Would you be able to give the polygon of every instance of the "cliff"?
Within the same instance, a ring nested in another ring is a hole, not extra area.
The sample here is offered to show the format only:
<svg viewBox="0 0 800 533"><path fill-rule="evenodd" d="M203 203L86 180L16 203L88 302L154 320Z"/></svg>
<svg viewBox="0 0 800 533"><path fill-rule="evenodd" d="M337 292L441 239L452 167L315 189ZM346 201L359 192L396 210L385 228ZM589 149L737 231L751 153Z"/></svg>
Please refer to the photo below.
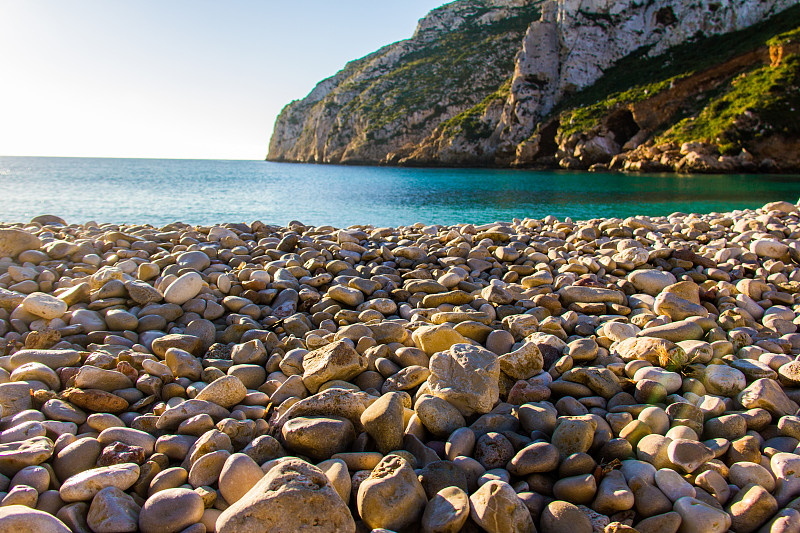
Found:
<svg viewBox="0 0 800 533"><path fill-rule="evenodd" d="M531 20L539 17L538 3L518 0L457 1L435 10L420 21L413 38L385 47L361 59L348 63L342 71L323 81L304 99L290 103L278 117L270 144L269 159L278 160L337 163L377 163L383 161L387 154L406 145L415 145L430 135L436 126L479 103L486 95L496 90L507 78L514 65L514 57Z"/></svg>
<svg viewBox="0 0 800 533"><path fill-rule="evenodd" d="M753 165L769 170L799 168L797 136L783 114L794 116L798 67L795 32L800 25L798 0L729 0L716 2L681 0L458 0L435 10L421 20L413 37L386 47L348 65L336 75L322 82L304 99L288 104L277 119L267 159L278 161L415 165L554 166L597 169L718 171ZM662 163L662 153L678 151ZM690 154L692 162L677 165Z"/></svg>

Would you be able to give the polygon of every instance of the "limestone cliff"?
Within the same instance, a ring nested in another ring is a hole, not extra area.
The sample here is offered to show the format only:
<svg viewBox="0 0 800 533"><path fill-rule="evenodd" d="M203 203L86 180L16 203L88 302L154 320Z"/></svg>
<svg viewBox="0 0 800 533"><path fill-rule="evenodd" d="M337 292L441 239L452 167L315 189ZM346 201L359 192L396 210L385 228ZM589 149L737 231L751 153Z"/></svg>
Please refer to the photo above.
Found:
<svg viewBox="0 0 800 533"><path fill-rule="evenodd" d="M429 135L436 126L477 104L506 80L514 67L515 54L531 20L539 18L538 1L520 0L461 0L436 9L420 21L414 36L410 39L389 45L361 59L348 63L342 71L323 81L304 99L290 103L278 117L270 144L269 160L338 163L375 163L383 161L389 153L407 145L416 145Z"/></svg>
<svg viewBox="0 0 800 533"><path fill-rule="evenodd" d="M386 47L347 66L336 75L320 83L305 99L288 104L276 121L268 159L283 161L424 165L497 165L559 164L567 168L585 168L594 163L606 164L615 155L650 141L679 118L690 97L671 101L675 112L655 122L637 121L631 103L617 97L643 81L620 73L620 65L638 60L637 65L648 63L649 75L654 76L653 64L673 68L674 50L693 49L686 68L658 81L664 83L643 89L634 99L641 102L682 82L706 68L714 67L714 61L700 61L695 57L707 43L711 54L715 37L750 31L721 52L719 63L733 60L732 52L754 53L758 48L769 51L761 37L777 24L768 24L762 31L746 30L798 4L793 0L458 0L435 10L421 20L413 38ZM720 92L744 67L713 76L711 87ZM594 95L606 105L589 121L582 115ZM619 91L597 91L604 84Z"/></svg>

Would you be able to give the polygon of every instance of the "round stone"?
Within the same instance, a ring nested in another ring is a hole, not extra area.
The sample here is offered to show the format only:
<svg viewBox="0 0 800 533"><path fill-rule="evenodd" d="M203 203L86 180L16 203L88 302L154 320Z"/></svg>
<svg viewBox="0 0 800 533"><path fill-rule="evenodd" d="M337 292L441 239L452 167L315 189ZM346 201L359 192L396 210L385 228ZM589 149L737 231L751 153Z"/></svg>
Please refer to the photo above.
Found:
<svg viewBox="0 0 800 533"><path fill-rule="evenodd" d="M0 506L0 531L4 531L22 533L71 533L71 531L62 521L48 513L20 505Z"/></svg>
<svg viewBox="0 0 800 533"><path fill-rule="evenodd" d="M89 501L99 492L106 487L115 487L123 491L132 486L138 479L140 471L138 464L128 463L90 469L76 474L65 480L59 490L61 498L66 502Z"/></svg>
<svg viewBox="0 0 800 533"><path fill-rule="evenodd" d="M173 488L160 491L147 499L142 507L138 520L139 528L142 533L177 533L201 520L204 510L203 500L199 494L191 490L182 488Z"/></svg>
<svg viewBox="0 0 800 533"><path fill-rule="evenodd" d="M220 472L219 479L219 489L226 502L232 504L240 499L263 477L264 473L256 462L248 456L242 453L235 453L227 458Z"/></svg>
<svg viewBox="0 0 800 533"><path fill-rule="evenodd" d="M582 510L575 505L566 501L556 500L548 504L541 513L540 522L540 528L543 533L592 533L593 528L589 518Z"/></svg>
<svg viewBox="0 0 800 533"><path fill-rule="evenodd" d="M22 303L23 309L29 313L48 320L62 317L66 313L68 306L66 302L48 294L38 292L34 292L25 297Z"/></svg>
<svg viewBox="0 0 800 533"><path fill-rule="evenodd" d="M202 290L204 283L202 277L196 272L189 272L182 275L169 285L164 293L164 298L166 302L181 305L193 298Z"/></svg>
<svg viewBox="0 0 800 533"><path fill-rule="evenodd" d="M439 491L428 503L423 514L421 522L422 530L426 532L445 533L455 533L460 531L469 516L470 508L469 496L461 489L457 487L446 487Z"/></svg>
<svg viewBox="0 0 800 533"><path fill-rule="evenodd" d="M381 528L397 530L416 524L423 513L427 502L426 494L414 471L404 459L396 455L388 455L373 469L368 478L364 480L358 488L357 505L358 513L371 529Z"/></svg>

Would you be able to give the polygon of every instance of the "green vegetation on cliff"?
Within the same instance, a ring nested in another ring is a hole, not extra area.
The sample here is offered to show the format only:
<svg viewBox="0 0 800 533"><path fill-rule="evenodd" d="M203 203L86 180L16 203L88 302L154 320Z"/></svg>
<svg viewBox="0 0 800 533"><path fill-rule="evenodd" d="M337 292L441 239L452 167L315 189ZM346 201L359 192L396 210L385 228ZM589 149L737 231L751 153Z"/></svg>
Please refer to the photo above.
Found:
<svg viewBox="0 0 800 533"><path fill-rule="evenodd" d="M500 86L500 88L488 96L481 102L477 105L459 114L445 122L442 127L443 133L451 135L462 134L467 140L472 141L489 137L493 131L490 125L480 119L492 104L503 104L510 94L511 82L511 78Z"/></svg>
<svg viewBox="0 0 800 533"><path fill-rule="evenodd" d="M733 80L728 88L709 98L705 107L697 117L687 117L668 130L660 137L665 141L681 142L698 139L718 144L723 152L732 155L738 154L747 142L771 134L800 135L800 122L797 118L800 107L800 56L796 54L783 58L778 67L765 66L742 74Z"/></svg>
<svg viewBox="0 0 800 533"><path fill-rule="evenodd" d="M468 14L460 28L443 34L425 45L414 47L400 58L400 66L378 76L364 76L363 70L370 62L360 61L349 64L345 72L350 81L342 85L342 92L358 94L339 110L339 117L345 122L354 114L364 121L362 126L367 134L394 122L401 121L418 112L431 113L431 117L438 116L449 106L471 105L476 97L494 92L514 67L514 57L520 41L530 22L539 17L538 6L526 5L513 11L513 15L495 22L485 22L480 19L489 12L488 8L476 7ZM485 75L475 75L478 69L485 71ZM322 105L331 105L326 100Z"/></svg>

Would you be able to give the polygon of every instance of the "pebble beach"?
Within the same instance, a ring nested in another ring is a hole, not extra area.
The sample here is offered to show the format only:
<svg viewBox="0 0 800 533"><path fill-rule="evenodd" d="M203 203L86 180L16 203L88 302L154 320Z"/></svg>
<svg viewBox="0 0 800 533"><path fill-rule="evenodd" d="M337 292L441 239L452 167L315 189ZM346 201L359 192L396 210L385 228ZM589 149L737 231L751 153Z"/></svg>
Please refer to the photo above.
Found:
<svg viewBox="0 0 800 533"><path fill-rule="evenodd" d="M800 533L800 212L795 204L779 200L750 211L575 220L551 217L484 224L331 227L290 222L287 228L258 222L199 226L177 223L162 226L71 223L50 214L0 228L0 532L73 533L425 532L654 533Z"/></svg>

